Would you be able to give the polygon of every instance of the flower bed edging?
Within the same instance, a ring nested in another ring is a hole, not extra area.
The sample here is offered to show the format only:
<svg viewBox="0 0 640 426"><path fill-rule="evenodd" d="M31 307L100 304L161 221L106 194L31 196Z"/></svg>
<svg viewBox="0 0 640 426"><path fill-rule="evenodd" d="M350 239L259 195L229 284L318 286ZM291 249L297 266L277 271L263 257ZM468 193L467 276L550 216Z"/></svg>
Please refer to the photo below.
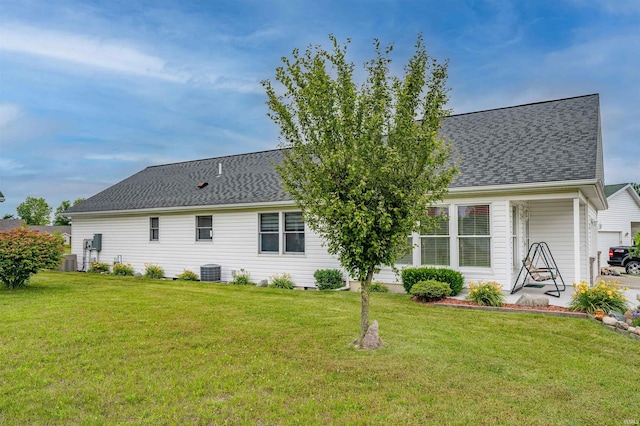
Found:
<svg viewBox="0 0 640 426"><path fill-rule="evenodd" d="M526 313L532 313L563 317L582 318L589 318L589 314L582 312L568 312L554 311L530 309L523 309L503 307L499 307L475 305L463 305L443 303L435 303L434 306L440 306L463 309L480 310L503 312Z"/></svg>

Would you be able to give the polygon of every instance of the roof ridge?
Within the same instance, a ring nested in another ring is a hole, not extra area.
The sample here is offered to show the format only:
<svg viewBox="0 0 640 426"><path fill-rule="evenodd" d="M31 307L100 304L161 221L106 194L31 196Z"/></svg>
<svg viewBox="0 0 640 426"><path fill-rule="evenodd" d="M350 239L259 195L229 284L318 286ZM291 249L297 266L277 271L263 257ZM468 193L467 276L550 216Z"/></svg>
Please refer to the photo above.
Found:
<svg viewBox="0 0 640 426"><path fill-rule="evenodd" d="M217 157L201 158L193 160L189 160L181 161L170 163L166 163L149 166L145 167L148 169L151 168L162 167L181 164L191 163L203 161L214 160L221 160L227 158L238 157L250 155L260 154L277 151L281 151L283 148L273 148L275 149L270 149L259 151L240 153L242 154L233 154Z"/></svg>
<svg viewBox="0 0 640 426"><path fill-rule="evenodd" d="M595 96L599 96L599 92L590 94L576 96L556 99L543 101L532 102L504 107L494 108L484 109L486 110L472 111L463 113L453 114L447 117L453 117L493 111L504 110L513 108L517 108L527 106L543 104L557 102L588 97Z"/></svg>

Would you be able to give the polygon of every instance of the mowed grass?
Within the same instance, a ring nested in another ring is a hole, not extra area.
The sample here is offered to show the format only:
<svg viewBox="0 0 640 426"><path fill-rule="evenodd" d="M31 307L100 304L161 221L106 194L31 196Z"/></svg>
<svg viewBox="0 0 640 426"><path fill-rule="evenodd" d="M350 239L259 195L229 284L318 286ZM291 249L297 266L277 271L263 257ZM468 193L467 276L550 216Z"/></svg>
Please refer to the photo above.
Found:
<svg viewBox="0 0 640 426"><path fill-rule="evenodd" d="M15 291L0 290L0 424L460 424L621 424L640 421L640 341L617 334L590 320L539 315L475 311L417 305L405 295L372 294L371 319L378 319L385 348L377 351L358 351L349 344L358 334L360 301L358 293L293 291L218 284L152 280L45 271L34 276L28 288Z"/></svg>

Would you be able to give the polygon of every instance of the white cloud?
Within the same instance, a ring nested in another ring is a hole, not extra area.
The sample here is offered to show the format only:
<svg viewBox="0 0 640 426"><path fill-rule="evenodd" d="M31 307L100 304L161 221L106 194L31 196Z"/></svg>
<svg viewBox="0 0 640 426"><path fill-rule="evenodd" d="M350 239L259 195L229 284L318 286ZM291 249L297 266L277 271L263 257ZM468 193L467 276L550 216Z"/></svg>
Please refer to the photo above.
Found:
<svg viewBox="0 0 640 426"><path fill-rule="evenodd" d="M129 153L109 154L90 154L83 157L88 160L101 161L109 161L132 162L142 162L150 164L159 164L168 163L172 161L168 158L139 153L133 153Z"/></svg>
<svg viewBox="0 0 640 426"><path fill-rule="evenodd" d="M0 32L0 50L48 58L106 70L114 72L148 77L177 82L186 82L190 76L167 67L167 62L161 58L145 53L123 41L103 40L99 38L65 32L47 30L19 24L4 24Z"/></svg>
<svg viewBox="0 0 640 426"><path fill-rule="evenodd" d="M0 103L0 131L11 123L19 119L22 115L22 111L17 105L9 103Z"/></svg>

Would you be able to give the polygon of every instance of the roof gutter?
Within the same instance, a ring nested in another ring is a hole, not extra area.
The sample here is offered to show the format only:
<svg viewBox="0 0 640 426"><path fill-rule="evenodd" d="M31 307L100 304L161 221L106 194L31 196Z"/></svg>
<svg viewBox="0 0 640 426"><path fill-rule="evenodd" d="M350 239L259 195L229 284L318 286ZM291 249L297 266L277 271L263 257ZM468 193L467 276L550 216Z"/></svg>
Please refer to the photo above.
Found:
<svg viewBox="0 0 640 426"><path fill-rule="evenodd" d="M192 206L166 207L117 210L81 212L65 212L63 215L73 217L96 216L131 215L149 214L158 213L176 213L192 211L207 211L234 210L277 207L287 206L295 206L294 201L290 200L283 200L285 201L269 202L240 203L234 204L212 205Z"/></svg>
<svg viewBox="0 0 640 426"><path fill-rule="evenodd" d="M515 193L531 193L543 191L554 191L574 189L578 189L586 187L593 187L595 193L595 197L590 197L595 204L602 209L607 209L608 205L606 197L604 193L604 185L600 179L585 179L581 180L562 181L546 182L539 182L520 184L494 185L471 187L449 188L449 194L454 195L470 195L486 193L500 193L504 194Z"/></svg>

